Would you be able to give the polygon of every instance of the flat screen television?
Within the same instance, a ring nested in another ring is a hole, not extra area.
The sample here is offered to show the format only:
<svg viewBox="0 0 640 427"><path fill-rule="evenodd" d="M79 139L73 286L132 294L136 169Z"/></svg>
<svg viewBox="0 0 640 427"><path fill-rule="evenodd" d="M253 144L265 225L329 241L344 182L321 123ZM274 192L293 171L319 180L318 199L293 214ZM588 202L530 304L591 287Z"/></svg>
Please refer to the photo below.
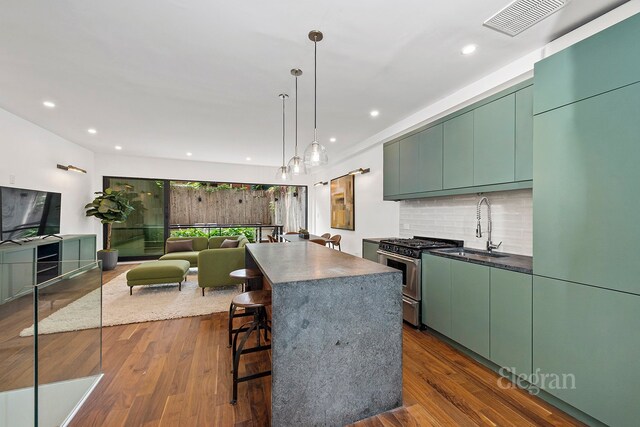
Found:
<svg viewBox="0 0 640 427"><path fill-rule="evenodd" d="M60 233L61 193L6 187L0 187L0 208L2 213L0 221L0 240L16 240Z"/></svg>

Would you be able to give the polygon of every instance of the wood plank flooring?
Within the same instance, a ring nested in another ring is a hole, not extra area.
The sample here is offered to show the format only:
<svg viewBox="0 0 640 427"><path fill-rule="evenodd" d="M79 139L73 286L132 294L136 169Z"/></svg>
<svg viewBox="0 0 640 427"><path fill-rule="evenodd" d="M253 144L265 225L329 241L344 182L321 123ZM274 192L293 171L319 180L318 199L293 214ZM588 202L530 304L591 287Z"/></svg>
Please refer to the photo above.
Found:
<svg viewBox="0 0 640 427"><path fill-rule="evenodd" d="M226 312L212 315L103 328L103 368L105 376L70 425L77 426L268 426L270 417L270 377L240 384L238 405L228 404L231 393L231 359L226 336ZM536 426L581 425L564 413L522 390L498 388L497 375L427 332L419 331L404 325L404 407L353 424L360 427L376 426L479 425ZM268 353L247 355L240 374L265 370L270 364ZM132 267L125 265L112 272L105 272L105 281Z"/></svg>

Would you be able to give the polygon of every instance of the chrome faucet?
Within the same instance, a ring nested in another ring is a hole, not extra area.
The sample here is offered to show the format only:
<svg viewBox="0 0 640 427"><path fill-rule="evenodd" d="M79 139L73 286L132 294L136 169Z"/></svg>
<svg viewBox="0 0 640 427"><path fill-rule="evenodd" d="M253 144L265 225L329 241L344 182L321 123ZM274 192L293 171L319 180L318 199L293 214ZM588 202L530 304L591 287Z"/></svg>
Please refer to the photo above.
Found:
<svg viewBox="0 0 640 427"><path fill-rule="evenodd" d="M492 242L491 238L492 228L491 211L491 207L489 201L487 197L482 197L477 205L477 217L476 238L482 238L481 219L481 206L483 202L487 205L488 219L487 229L488 235L488 239L486 243L486 249L490 252L494 249L498 249L502 243L502 241L496 245Z"/></svg>

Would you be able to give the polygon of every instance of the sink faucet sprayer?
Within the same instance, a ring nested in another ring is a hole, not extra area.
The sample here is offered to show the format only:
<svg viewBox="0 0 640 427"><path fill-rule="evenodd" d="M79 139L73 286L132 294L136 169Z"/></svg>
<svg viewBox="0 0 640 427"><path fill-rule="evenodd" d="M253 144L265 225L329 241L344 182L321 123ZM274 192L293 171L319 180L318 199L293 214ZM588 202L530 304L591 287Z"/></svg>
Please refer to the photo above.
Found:
<svg viewBox="0 0 640 427"><path fill-rule="evenodd" d="M491 237L492 228L491 211L491 207L489 201L487 197L482 197L477 205L477 217L476 238L482 238L481 219L481 206L483 202L487 205L488 217L487 231L488 233L488 239L486 243L486 249L490 252L494 249L498 249L502 243L502 242L496 245L492 242Z"/></svg>

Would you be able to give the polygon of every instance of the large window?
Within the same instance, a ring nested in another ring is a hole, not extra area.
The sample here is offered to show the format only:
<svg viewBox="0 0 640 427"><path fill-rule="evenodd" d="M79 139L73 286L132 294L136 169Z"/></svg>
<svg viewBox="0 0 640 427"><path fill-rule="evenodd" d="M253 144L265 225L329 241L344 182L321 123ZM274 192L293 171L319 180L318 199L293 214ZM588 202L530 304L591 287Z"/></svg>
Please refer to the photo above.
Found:
<svg viewBox="0 0 640 427"><path fill-rule="evenodd" d="M125 223L114 224L112 234L112 247L119 250L121 260L152 259L164 254L164 241L169 236L204 236L245 234L250 241L257 241L273 231L296 231L307 226L307 186L283 186L256 184L180 181L133 178L105 177L103 186L127 191L135 210Z"/></svg>

